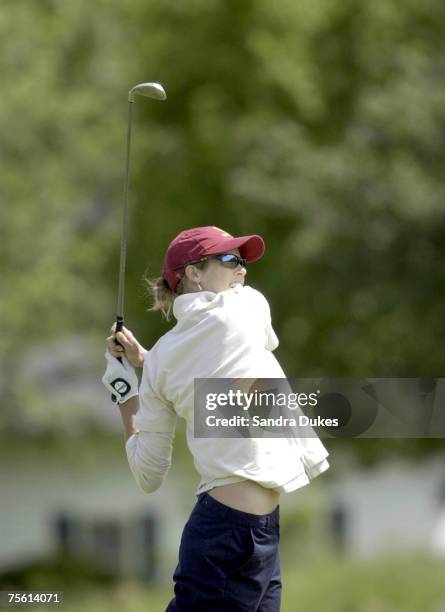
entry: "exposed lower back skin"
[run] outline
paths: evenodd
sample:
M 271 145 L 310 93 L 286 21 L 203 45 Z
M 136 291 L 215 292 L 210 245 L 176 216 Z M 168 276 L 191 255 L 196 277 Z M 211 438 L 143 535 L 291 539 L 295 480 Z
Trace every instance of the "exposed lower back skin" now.
M 247 513 L 260 515 L 272 513 L 277 506 L 279 501 L 279 493 L 271 489 L 267 489 L 251 480 L 246 480 L 241 482 L 222 486 L 211 489 L 208 493 L 212 497 L 218 501 L 230 507 Z

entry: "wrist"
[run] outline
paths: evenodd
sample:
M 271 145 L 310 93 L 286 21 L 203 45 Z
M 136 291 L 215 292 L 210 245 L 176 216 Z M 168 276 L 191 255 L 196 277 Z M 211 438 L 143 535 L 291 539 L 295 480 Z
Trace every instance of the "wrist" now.
M 130 411 L 134 413 L 138 410 L 139 406 L 139 393 L 132 395 L 128 398 L 127 398 L 120 402 L 117 402 L 118 407 L 126 412 Z
M 137 367 L 143 367 L 145 354 L 148 351 L 142 347 L 140 347 L 139 352 L 137 363 Z

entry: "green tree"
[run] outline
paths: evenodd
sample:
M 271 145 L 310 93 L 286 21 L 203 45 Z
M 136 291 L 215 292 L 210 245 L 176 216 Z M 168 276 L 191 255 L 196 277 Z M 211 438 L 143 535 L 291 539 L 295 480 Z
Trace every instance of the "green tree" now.
M 141 102 L 135 105 L 131 176 L 131 203 L 126 314 L 130 326 L 150 345 L 169 326 L 144 312 L 141 277 L 146 270 L 153 276 L 159 274 L 166 245 L 180 230 L 194 225 L 217 224 L 235 233 L 261 232 L 269 245 L 265 259 L 249 269 L 249 279 L 268 295 L 281 344 L 277 353 L 289 376 L 441 376 L 444 363 L 441 339 L 444 331 L 442 304 L 445 291 L 441 263 L 444 253 L 443 185 L 445 93 L 443 88 L 445 9 L 440 0 L 363 2 L 258 0 L 175 3 L 131 1 L 122 4 L 48 1 L 36 3 L 4 2 L 0 24 L 4 86 L 0 114 L 3 142 L 2 188 L 5 205 L 2 230 L 3 294 L 1 315 L 9 322 L 0 339 L 7 382 L 14 380 L 14 365 L 28 345 L 71 331 L 99 337 L 114 317 L 122 192 L 127 89 L 136 82 L 156 79 L 165 85 L 169 99 L 163 104 Z M 426 444 L 408 440 L 406 449 Z

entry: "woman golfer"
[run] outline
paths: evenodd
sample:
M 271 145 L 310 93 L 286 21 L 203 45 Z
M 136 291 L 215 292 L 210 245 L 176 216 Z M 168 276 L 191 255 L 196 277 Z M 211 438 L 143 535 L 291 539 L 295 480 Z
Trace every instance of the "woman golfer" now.
M 328 468 L 328 453 L 318 438 L 194 437 L 194 379 L 235 379 L 286 378 L 272 352 L 279 344 L 271 324 L 269 304 L 261 293 L 245 284 L 246 264 L 260 259 L 265 249 L 263 239 L 256 235 L 235 237 L 216 227 L 199 227 L 181 232 L 168 246 L 161 277 L 152 283 L 154 301 L 153 308 L 168 316 L 171 308 L 177 323 L 147 352 L 128 329 L 107 338 L 107 370 L 102 381 L 117 397 L 126 433 L 126 452 L 131 470 L 141 489 L 150 494 L 160 487 L 171 464 L 172 444 L 177 416 L 186 419 L 188 445 L 202 479 L 196 492 L 197 502 L 183 531 L 179 553 L 179 562 L 174 573 L 175 594 L 166 611 L 191 612 L 277 612 L 280 608 L 281 589 L 279 547 L 279 495 L 302 487 Z M 143 365 L 140 389 L 133 367 Z

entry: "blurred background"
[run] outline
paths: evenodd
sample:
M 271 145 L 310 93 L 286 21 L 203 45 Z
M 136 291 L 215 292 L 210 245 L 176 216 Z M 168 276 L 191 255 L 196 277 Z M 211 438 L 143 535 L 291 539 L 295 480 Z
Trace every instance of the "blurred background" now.
M 172 595 L 171 583 L 181 532 L 193 504 L 198 480 L 185 444 L 183 424 L 178 425 L 172 469 L 162 489 L 149 496 L 139 491 L 127 465 L 120 417 L 102 385 L 104 342 L 115 316 L 123 192 L 128 88 L 142 81 L 161 81 L 169 97 L 163 104 L 138 98 L 134 104 L 126 304 L 126 323 L 148 349 L 170 326 L 148 308 L 142 276 L 158 276 L 166 246 L 180 230 L 197 225 L 217 225 L 234 234 L 259 233 L 266 239 L 267 252 L 260 264 L 250 266 L 248 280 L 268 297 L 280 346 L 275 353 L 289 377 L 439 377 L 443 374 L 445 215 L 445 6 L 442 1 L 272 0 L 107 1 L 3 0 L 0 10 L 0 62 L 2 81 L 0 104 L 2 222 L 0 226 L 1 271 L 0 412 L 0 589 L 64 590 L 66 610 L 163 611 Z M 283 612 L 440 612 L 445 610 L 445 456 L 443 439 L 327 439 L 331 469 L 308 486 L 282 498 Z

